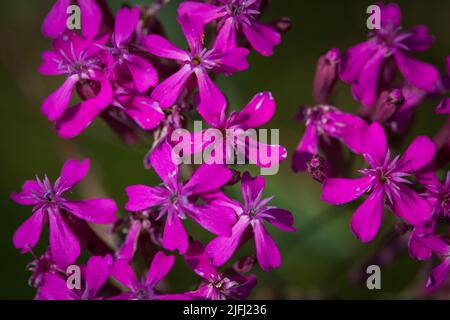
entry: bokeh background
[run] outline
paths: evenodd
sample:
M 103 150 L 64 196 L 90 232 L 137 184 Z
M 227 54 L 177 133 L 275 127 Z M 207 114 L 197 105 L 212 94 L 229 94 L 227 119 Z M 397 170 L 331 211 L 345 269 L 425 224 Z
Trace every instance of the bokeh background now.
M 355 206 L 332 207 L 320 201 L 321 186 L 306 174 L 294 174 L 290 168 L 291 156 L 304 130 L 304 124 L 294 121 L 298 106 L 314 103 L 311 90 L 317 57 L 332 47 L 346 48 L 363 40 L 366 36 L 366 8 L 372 1 L 331 0 L 309 1 L 287 0 L 273 0 L 262 18 L 268 22 L 282 16 L 290 17 L 294 26 L 283 38 L 273 57 L 265 58 L 253 52 L 249 58 L 250 67 L 247 71 L 218 79 L 218 86 L 228 95 L 231 109 L 241 109 L 256 92 L 270 90 L 277 100 L 277 113 L 267 127 L 280 129 L 281 143 L 289 149 L 289 159 L 282 164 L 278 175 L 267 177 L 266 195 L 276 195 L 272 204 L 292 211 L 296 218 L 297 232 L 288 234 L 269 228 L 283 255 L 283 263 L 280 269 L 265 273 L 255 268 L 259 282 L 251 298 L 412 298 L 420 296 L 429 264 L 410 260 L 404 248 L 392 256 L 392 262 L 382 267 L 382 290 L 368 291 L 364 282 L 355 281 L 360 273 L 365 271 L 364 266 L 379 249 L 389 243 L 395 220 L 389 215 L 385 215 L 382 229 L 376 241 L 366 244 L 359 243 L 351 234 L 348 223 Z M 50 42 L 40 35 L 40 23 L 52 5 L 52 0 L 27 1 L 23 0 L 0 1 L 0 115 L 1 167 L 0 298 L 33 298 L 35 292 L 26 284 L 30 274 L 25 268 L 31 259 L 31 255 L 21 255 L 12 245 L 12 233 L 29 215 L 29 209 L 13 203 L 9 198 L 10 192 L 19 190 L 24 179 L 47 173 L 54 181 L 65 160 L 71 157 L 90 157 L 92 165 L 89 177 L 75 191 L 76 196 L 109 196 L 115 198 L 124 214 L 123 206 L 126 200 L 124 189 L 127 185 L 143 183 L 151 185 L 159 182 L 155 174 L 144 169 L 141 162 L 147 150 L 143 146 L 131 147 L 123 145 L 116 135 L 100 120 L 95 121 L 84 133 L 75 139 L 63 141 L 58 138 L 52 126 L 40 112 L 40 104 L 62 81 L 56 77 L 43 77 L 37 73 L 41 52 L 50 47 Z M 446 0 L 397 1 L 403 10 L 403 27 L 408 28 L 418 24 L 426 24 L 437 39 L 431 50 L 416 56 L 436 65 L 443 71 L 443 58 L 450 53 L 450 2 Z M 420 105 L 413 129 L 404 142 L 409 143 L 416 134 L 435 135 L 444 119 L 433 113 L 438 100 L 431 100 Z M 199 280 L 186 266 L 180 257 L 169 276 L 169 289 L 174 292 L 192 289 Z M 175 19 L 179 1 L 171 1 L 159 14 L 171 41 L 181 46 L 185 45 L 181 30 Z M 335 105 L 345 110 L 356 112 L 358 104 L 352 100 L 348 85 L 339 84 L 333 99 Z M 207 241 L 212 237 L 189 224 L 194 236 Z M 48 239 L 45 233 L 35 252 L 41 253 Z M 230 196 L 240 198 L 240 188 L 229 188 Z M 122 0 L 108 1 L 115 10 L 122 4 Z M 241 256 L 254 249 L 247 245 L 236 256 Z M 127 3 L 150 3 L 136 0 Z

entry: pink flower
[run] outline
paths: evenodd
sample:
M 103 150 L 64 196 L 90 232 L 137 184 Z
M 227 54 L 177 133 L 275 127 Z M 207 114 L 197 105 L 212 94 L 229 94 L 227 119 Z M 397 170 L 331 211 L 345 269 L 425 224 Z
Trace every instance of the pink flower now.
M 354 200 L 366 192 L 370 195 L 357 210 L 351 219 L 351 228 L 356 237 L 364 242 L 371 241 L 376 235 L 381 225 L 383 206 L 385 201 L 392 212 L 414 226 L 421 226 L 431 218 L 431 209 L 427 201 L 421 197 L 412 189 L 406 186 L 411 183 L 405 178 L 427 165 L 433 158 L 436 151 L 435 145 L 428 137 L 420 136 L 414 140 L 402 156 L 391 159 L 384 130 L 379 124 L 375 122 L 364 130 L 363 137 L 363 155 L 371 168 L 360 170 L 364 177 L 353 179 L 331 178 L 324 181 L 322 199 L 326 202 L 337 205 L 347 203 Z
M 13 237 L 14 246 L 24 253 L 29 251 L 38 243 L 44 222 L 48 221 L 50 228 L 50 251 L 55 262 L 60 266 L 65 266 L 75 261 L 80 254 L 80 246 L 78 240 L 66 224 L 63 216 L 69 213 L 85 221 L 101 224 L 107 224 L 116 221 L 115 213 L 118 208 L 113 200 L 104 198 L 80 201 L 68 200 L 63 197 L 64 193 L 70 190 L 84 178 L 88 172 L 90 161 L 87 159 L 81 162 L 74 160 L 69 160 L 64 164 L 60 176 L 52 186 L 47 176 L 42 180 L 27 180 L 24 184 L 20 193 L 12 193 L 11 197 L 13 201 L 22 205 L 33 205 L 33 213 L 16 231 Z
M 215 43 L 215 47 L 221 50 L 226 50 L 237 47 L 236 34 L 239 30 L 243 33 L 253 48 L 263 56 L 269 56 L 273 55 L 274 47 L 280 44 L 281 40 L 281 36 L 272 26 L 259 22 L 256 18 L 260 13 L 261 1 L 257 0 L 220 0 L 221 4 L 217 6 L 205 3 L 190 1 L 182 2 L 179 7 L 178 12 L 180 16 L 187 15 L 201 19 L 203 23 L 207 24 L 213 21 L 218 20 L 219 31 Z
M 102 19 L 102 14 L 100 9 L 95 0 L 78 0 L 74 1 L 70 0 L 57 0 L 43 22 L 42 27 L 42 32 L 44 36 L 54 38 L 60 36 L 63 32 L 67 30 L 67 20 L 70 18 L 66 11 L 71 4 L 76 4 L 80 7 L 81 15 L 81 24 L 83 36 L 87 38 L 94 38 L 98 33 Z
M 398 68 L 407 81 L 416 87 L 429 93 L 435 91 L 435 87 L 439 79 L 439 72 L 435 67 L 427 63 L 411 58 L 408 52 L 423 51 L 428 49 L 434 41 L 433 37 L 428 34 L 428 29 L 424 26 L 418 26 L 408 31 L 401 31 L 401 14 L 399 6 L 394 3 L 385 5 L 381 4 L 381 29 L 374 32 L 368 40 L 349 49 L 344 56 L 340 78 L 346 82 L 351 84 L 354 97 L 364 105 L 369 106 L 373 105 L 380 90 L 380 83 L 388 87 L 392 85 L 392 78 L 385 79 L 384 69 L 392 67 Z M 393 58 L 395 62 L 390 65 L 389 63 Z
M 114 300 L 186 300 L 190 298 L 186 295 L 182 294 L 161 294 L 156 288 L 156 287 L 170 271 L 173 266 L 175 260 L 174 256 L 166 256 L 163 252 L 159 251 L 154 256 L 147 274 L 146 278 L 139 280 L 130 265 L 126 260 L 120 259 L 116 260 L 112 268 L 111 273 L 112 277 L 128 288 L 130 290 L 123 293 L 119 296 L 113 297 Z
M 187 264 L 194 272 L 204 279 L 197 290 L 188 293 L 193 299 L 216 300 L 236 299 L 240 300 L 247 299 L 256 283 L 256 278 L 254 275 L 246 276 L 234 270 L 228 270 L 221 274 L 213 265 L 206 254 L 203 246 L 200 242 L 196 241 L 189 244 L 189 248 L 184 257 Z
M 206 250 L 207 255 L 211 258 L 215 266 L 220 266 L 227 262 L 238 248 L 240 244 L 248 239 L 248 233 L 252 229 L 255 240 L 257 260 L 264 271 L 268 271 L 272 268 L 278 268 L 281 264 L 281 254 L 274 241 L 264 227 L 264 222 L 268 222 L 280 229 L 287 232 L 294 231 L 294 219 L 292 215 L 289 211 L 266 205 L 274 197 L 262 198 L 263 190 L 265 186 L 265 182 L 264 178 L 260 176 L 252 178 L 247 171 L 242 178 L 242 192 L 244 201 L 243 205 L 229 199 L 223 194 L 218 194 L 216 199 L 212 198 L 212 203 L 216 205 L 227 205 L 233 208 L 237 212 L 240 217 L 232 229 L 231 236 L 220 236 L 213 240 L 207 245 Z
M 116 15 L 114 33 L 112 39 L 112 48 L 105 47 L 106 50 L 113 55 L 116 67 L 124 67 L 131 75 L 134 86 L 139 93 L 143 93 L 149 89 L 149 87 L 157 85 L 158 79 L 158 74 L 152 65 L 143 57 L 139 55 L 136 49 L 131 46 L 132 42 L 132 36 L 139 21 L 140 14 L 139 7 L 136 6 L 132 9 L 124 8 L 119 10 Z
M 441 259 L 441 263 L 431 271 L 431 273 L 426 284 L 426 288 L 431 292 L 437 290 L 445 281 L 450 273 L 450 245 L 440 237 L 433 235 L 421 238 L 419 243 L 433 252 L 437 256 Z
M 146 210 L 152 208 L 159 208 L 157 221 L 167 214 L 163 235 L 163 247 L 168 250 L 178 249 L 180 254 L 184 254 L 188 247 L 188 237 L 185 229 L 181 221 L 189 216 L 207 230 L 218 235 L 228 236 L 235 221 L 235 215 L 233 211 L 225 207 L 202 204 L 196 204 L 195 200 L 204 194 L 216 191 L 225 185 L 232 177 L 232 172 L 223 166 L 203 164 L 196 170 L 187 182 L 179 182 L 177 159 L 171 147 L 167 142 L 163 142 L 151 153 L 150 160 L 152 166 L 163 182 L 161 186 L 151 187 L 140 185 L 130 186 L 125 189 L 128 196 L 128 201 L 125 206 L 126 210 L 134 212 Z
M 45 51 L 42 56 L 43 62 L 39 68 L 39 72 L 44 75 L 68 75 L 62 86 L 49 96 L 44 102 L 41 107 L 43 112 L 50 121 L 55 121 L 57 130 L 60 137 L 65 138 L 70 138 L 75 136 L 82 132 L 111 102 L 112 96 L 112 89 L 110 84 L 103 73 L 103 69 L 106 63 L 104 57 L 100 53 L 101 49 L 98 45 L 103 45 L 107 40 L 106 36 L 97 42 L 92 40 L 87 40 L 73 32 L 67 32 L 53 40 L 53 51 Z M 92 96 L 78 104 L 66 110 L 72 96 L 72 93 L 78 83 L 93 82 L 93 87 L 97 89 Z
M 263 168 L 269 168 L 286 159 L 287 155 L 286 149 L 280 145 L 270 145 L 257 140 L 256 131 L 251 131 L 269 122 L 274 115 L 276 106 L 275 100 L 270 92 L 262 92 L 255 95 L 242 111 L 238 112 L 232 112 L 227 119 L 225 110 L 219 114 L 211 114 L 204 120 L 216 130 L 198 132 L 192 133 L 188 140 L 190 145 L 185 148 L 184 137 L 181 143 L 184 155 L 195 154 L 208 148 L 214 156 L 214 163 L 234 163 L 236 156 L 244 156 L 251 163 Z M 196 143 L 198 139 L 201 139 L 200 143 Z
M 331 138 L 340 140 L 352 150 L 356 153 L 361 147 L 360 136 L 361 129 L 362 131 L 366 124 L 360 117 L 347 113 L 345 113 L 330 105 L 320 105 L 303 109 L 300 118 L 306 119 L 306 129 L 304 135 L 299 144 L 294 154 L 292 162 L 292 168 L 295 172 L 307 170 L 307 162 L 318 154 L 319 144 L 319 140 L 327 141 Z
M 85 269 L 84 278 L 84 284 L 82 288 L 69 288 L 66 279 L 55 274 L 47 274 L 45 278 L 44 283 L 39 289 L 37 297 L 38 300 L 99 300 L 104 298 L 99 296 L 99 292 L 109 278 L 113 261 L 111 255 L 107 255 L 104 257 L 98 256 L 94 256 L 89 259 Z
M 188 17 L 184 15 L 178 18 L 189 46 L 189 51 L 182 50 L 176 47 L 165 39 L 158 35 L 154 34 L 147 36 L 144 46 L 151 53 L 159 57 L 178 61 L 181 65 L 180 70 L 159 84 L 152 92 L 152 98 L 158 101 L 163 108 L 172 106 L 180 95 L 188 79 L 193 75 L 197 78 L 197 82 L 199 91 L 199 98 L 198 111 L 203 117 L 208 118 L 212 114 L 220 114 L 226 107 L 226 101 L 224 96 L 217 87 L 208 75 L 207 70 L 229 74 L 247 69 L 248 65 L 246 58 L 249 52 L 246 48 L 235 48 L 224 51 L 221 51 L 214 47 L 210 49 L 203 48 L 204 32 L 204 26 L 200 20 Z

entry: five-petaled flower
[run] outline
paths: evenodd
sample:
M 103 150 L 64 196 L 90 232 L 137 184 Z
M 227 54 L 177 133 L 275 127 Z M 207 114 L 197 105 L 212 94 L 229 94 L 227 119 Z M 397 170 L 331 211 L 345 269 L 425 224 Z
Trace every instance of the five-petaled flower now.
M 269 271 L 269 269 L 279 267 L 281 263 L 281 254 L 273 239 L 269 234 L 264 226 L 265 221 L 280 229 L 287 232 L 294 231 L 294 219 L 291 213 L 286 210 L 267 205 L 273 197 L 263 198 L 263 191 L 265 187 L 265 182 L 264 178 L 260 176 L 253 178 L 247 171 L 242 178 L 242 192 L 244 204 L 231 200 L 222 193 L 218 193 L 215 195 L 210 195 L 209 201 L 216 205 L 228 205 L 236 211 L 239 217 L 231 232 L 231 236 L 220 236 L 210 242 L 206 248 L 206 252 L 216 266 L 221 266 L 229 260 L 242 242 L 248 240 L 250 230 L 253 230 L 253 234 L 255 239 L 257 260 L 264 271 Z
M 68 200 L 62 195 L 70 190 L 86 176 L 90 165 L 89 158 L 81 162 L 74 160 L 69 160 L 64 164 L 60 176 L 52 186 L 47 176 L 43 179 L 27 180 L 23 185 L 21 193 L 12 193 L 11 198 L 19 204 L 33 206 L 33 213 L 16 231 L 13 238 L 14 246 L 24 253 L 29 251 L 38 243 L 44 223 L 48 220 L 50 231 L 50 251 L 55 262 L 60 266 L 65 266 L 75 261 L 80 254 L 80 246 L 77 239 L 64 220 L 64 215 L 71 214 L 83 220 L 99 224 L 108 224 L 116 221 L 115 215 L 117 208 L 114 200 L 103 198 L 88 200 Z
M 351 228 L 356 237 L 364 242 L 370 241 L 376 236 L 381 224 L 384 201 L 392 212 L 414 226 L 421 226 L 431 218 L 431 208 L 427 201 L 407 185 L 411 182 L 405 178 L 427 165 L 433 159 L 436 149 L 434 144 L 427 136 L 419 136 L 411 144 L 402 156 L 391 159 L 384 130 L 377 122 L 366 127 L 362 134 L 363 155 L 371 168 L 359 170 L 365 176 L 356 179 L 332 178 L 325 180 L 323 187 L 322 200 L 332 204 L 339 205 L 353 201 L 365 193 L 369 193 L 369 196 L 355 212 L 351 221 Z

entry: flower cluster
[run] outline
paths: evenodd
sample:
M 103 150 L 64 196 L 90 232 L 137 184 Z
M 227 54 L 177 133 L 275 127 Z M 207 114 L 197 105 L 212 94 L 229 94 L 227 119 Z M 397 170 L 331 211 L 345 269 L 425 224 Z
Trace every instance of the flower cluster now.
M 447 76 L 440 78 L 436 66 L 412 58 L 412 52 L 428 50 L 434 41 L 425 26 L 418 26 L 406 31 L 401 27 L 401 13 L 398 4 L 379 4 L 381 11 L 381 28 L 370 33 L 368 40 L 343 51 L 333 48 L 318 60 L 313 91 L 317 105 L 312 107 L 302 107 L 298 119 L 306 121 L 306 130 L 294 155 L 292 165 L 293 171 L 309 171 L 312 177 L 322 184 L 322 200 L 333 205 L 342 205 L 367 195 L 351 217 L 350 228 L 356 238 L 363 242 L 372 241 L 377 235 L 381 226 L 384 207 L 392 212 L 406 228 L 396 228 L 402 232 L 410 231 L 407 243 L 411 257 L 421 260 L 431 259 L 433 253 L 443 261 L 432 271 L 425 287 L 432 293 L 446 281 L 450 272 L 450 240 L 449 235 L 450 211 L 450 172 L 445 173 L 445 166 L 449 164 L 450 144 L 448 122 L 433 140 L 426 136 L 417 136 L 401 155 L 392 155 L 389 141 L 402 138 L 416 109 L 424 99 L 444 95 L 436 110 L 436 114 L 449 115 L 449 99 L 444 96 L 449 88 Z M 362 106 L 357 114 L 348 114 L 329 103 L 337 80 L 350 84 L 353 97 Z M 358 170 L 359 176 L 350 178 L 355 156 L 361 156 L 367 164 Z M 438 177 L 440 172 L 447 176 L 442 182 Z M 446 62 L 447 74 L 450 60 L 448 56 Z
M 230 131 L 236 137 L 244 130 L 258 127 L 268 122 L 275 113 L 275 100 L 269 92 L 258 93 L 241 112 L 233 112 L 227 117 L 227 99 L 214 80 L 217 74 L 231 75 L 248 68 L 247 57 L 252 49 L 264 56 L 271 56 L 288 24 L 288 20 L 271 25 L 259 21 L 265 5 L 259 0 L 224 0 L 205 3 L 189 1 L 182 2 L 178 9 L 178 20 L 187 42 L 187 49 L 178 48 L 168 40 L 156 15 L 164 2 L 159 1 L 147 6 L 125 7 L 112 14 L 104 1 L 88 0 L 57 0 L 42 24 L 42 34 L 52 39 L 52 49 L 44 52 L 39 70 L 42 75 L 65 76 L 62 85 L 45 99 L 41 107 L 43 113 L 54 125 L 58 135 L 66 139 L 78 136 L 100 116 L 128 145 L 143 139 L 153 138 L 152 146 L 145 159 L 145 165 L 155 171 L 162 181 L 156 186 L 134 185 L 124 188 L 128 199 L 124 209 L 129 213 L 120 217 L 115 201 L 111 199 L 69 200 L 63 196 L 86 176 L 90 161 L 69 160 L 64 165 L 60 176 L 53 185 L 47 176 L 24 182 L 21 193 L 12 193 L 12 199 L 19 204 L 33 206 L 32 214 L 15 232 L 13 241 L 16 248 L 33 254 L 31 285 L 37 289 L 36 299 L 246 299 L 256 284 L 256 276 L 250 273 L 257 261 L 265 272 L 281 265 L 281 254 L 265 226 L 266 222 L 286 232 L 294 231 L 294 219 L 291 212 L 268 205 L 272 197 L 264 197 L 265 179 L 223 164 L 201 164 L 188 177 L 182 174 L 171 134 L 175 129 L 188 129 L 187 116 L 196 113 L 213 128 Z M 202 280 L 197 289 L 176 294 L 168 293 L 165 279 L 175 262 L 175 250 Z M 114 247 L 104 242 L 91 228 L 92 224 L 107 224 L 112 232 L 123 236 L 122 243 Z M 195 239 L 185 222 L 191 220 L 216 237 L 206 245 Z M 235 256 L 237 250 L 252 238 L 256 245 L 256 257 L 244 256 L 229 267 L 222 267 Z M 276 162 L 286 159 L 286 151 L 282 146 L 262 144 L 252 140 L 245 140 L 243 150 L 266 148 L 276 150 L 280 156 Z M 69 30 L 67 8 L 71 5 L 78 5 L 81 11 L 81 30 Z M 40 258 L 32 252 L 39 240 L 43 226 L 49 224 L 49 247 Z M 225 187 L 239 183 L 242 187 L 243 203 L 227 197 Z M 77 285 L 69 285 L 73 277 L 69 270 L 78 262 L 82 270 Z M 137 263 L 143 260 L 150 265 L 148 272 L 140 272 Z M 84 266 L 80 256 L 83 249 L 91 255 Z M 256 157 L 247 160 L 262 167 L 268 165 Z M 207 145 L 192 145 L 192 154 L 203 150 Z M 77 103 L 72 103 L 74 92 L 78 94 Z M 205 30 L 212 30 L 206 39 Z M 227 145 L 226 150 L 235 147 Z

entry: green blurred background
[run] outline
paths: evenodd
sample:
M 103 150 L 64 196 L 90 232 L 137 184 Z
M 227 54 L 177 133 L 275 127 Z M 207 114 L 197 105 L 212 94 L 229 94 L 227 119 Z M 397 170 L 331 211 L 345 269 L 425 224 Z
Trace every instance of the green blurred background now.
M 1 159 L 1 205 L 0 298 L 32 298 L 35 291 L 27 286 L 28 272 L 25 265 L 31 260 L 31 255 L 21 255 L 12 245 L 12 234 L 29 215 L 29 209 L 13 203 L 9 198 L 10 192 L 19 190 L 24 179 L 47 173 L 54 181 L 65 160 L 71 157 L 91 157 L 92 165 L 88 178 L 76 189 L 75 195 L 84 197 L 105 195 L 115 198 L 124 214 L 123 207 L 126 200 L 124 189 L 127 185 L 143 183 L 151 185 L 159 182 L 154 173 L 144 170 L 141 160 L 147 151 L 141 147 L 126 147 L 102 121 L 98 120 L 76 139 L 63 141 L 58 138 L 52 126 L 40 112 L 40 104 L 62 81 L 57 77 L 43 77 L 37 73 L 41 52 L 50 47 L 50 42 L 40 35 L 40 24 L 51 6 L 52 0 L 0 1 L 0 61 L 1 119 L 0 134 L 2 154 Z M 283 256 L 283 263 L 280 269 L 265 273 L 255 268 L 259 282 L 251 298 L 415 298 L 426 280 L 423 268 L 426 264 L 411 260 L 404 249 L 394 258 L 392 263 L 382 268 L 382 290 L 369 291 L 363 282 L 350 281 L 349 271 L 364 264 L 390 235 L 394 221 L 390 215 L 385 215 L 382 229 L 377 239 L 369 244 L 361 244 L 351 234 L 348 223 L 355 206 L 332 207 L 320 201 L 320 185 L 305 174 L 295 175 L 290 169 L 290 157 L 282 165 L 278 175 L 267 177 L 266 195 L 275 195 L 273 205 L 292 211 L 296 218 L 297 233 L 287 234 L 270 227 Z M 250 67 L 247 71 L 218 79 L 218 85 L 228 95 L 231 109 L 241 109 L 256 92 L 270 90 L 277 100 L 277 113 L 267 127 L 280 129 L 282 144 L 287 147 L 291 156 L 303 132 L 305 125 L 294 120 L 298 105 L 313 103 L 311 88 L 317 58 L 331 47 L 346 48 L 363 40 L 366 36 L 366 8 L 372 1 L 328 0 L 314 1 L 274 0 L 269 6 L 262 20 L 269 21 L 285 15 L 292 19 L 293 27 L 283 38 L 273 57 L 265 58 L 253 52 L 250 57 Z M 417 1 L 398 1 L 402 9 L 404 29 L 425 23 L 437 40 L 430 51 L 417 56 L 442 68 L 444 56 L 450 53 L 449 0 Z M 416 134 L 434 135 L 444 120 L 434 114 L 435 99 L 420 106 L 413 133 L 405 140 L 408 144 Z M 183 291 L 191 289 L 199 280 L 178 256 L 176 265 L 169 276 L 170 291 Z M 171 41 L 181 46 L 185 46 L 181 31 L 174 17 L 179 1 L 172 1 L 159 14 Z M 359 106 L 351 98 L 349 86 L 340 84 L 333 100 L 337 107 L 355 112 Z M 204 241 L 212 237 L 190 224 L 193 234 Z M 35 252 L 41 254 L 47 239 L 45 233 Z M 239 188 L 228 188 L 233 197 L 240 197 Z M 122 4 L 121 0 L 108 1 L 115 10 Z M 240 256 L 254 249 L 247 245 L 236 256 Z M 151 1 L 127 1 L 146 4 Z

